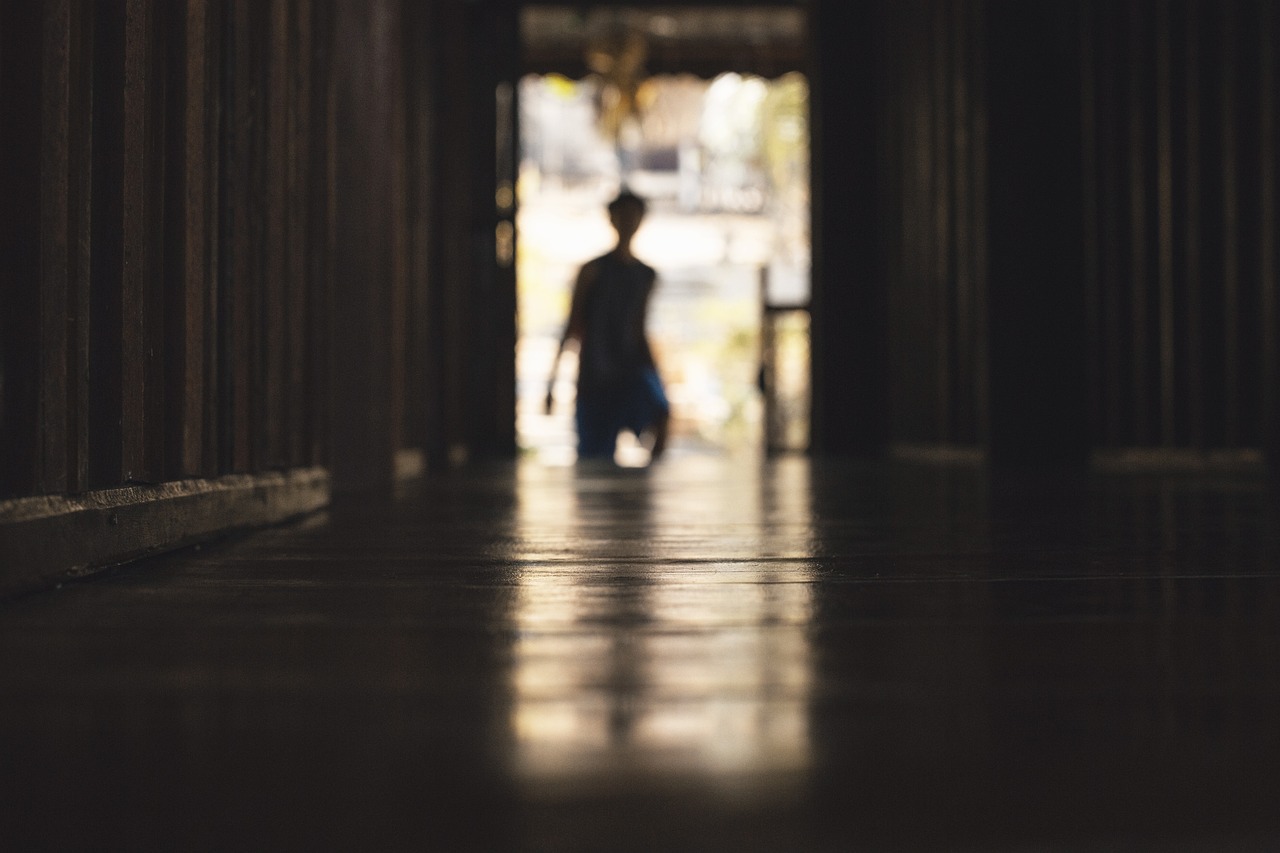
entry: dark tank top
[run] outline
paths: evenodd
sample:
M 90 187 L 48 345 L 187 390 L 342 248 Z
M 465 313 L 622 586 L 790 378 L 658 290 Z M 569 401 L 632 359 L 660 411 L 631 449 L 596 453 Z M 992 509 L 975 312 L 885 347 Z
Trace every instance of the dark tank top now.
M 637 261 L 625 263 L 612 252 L 598 259 L 598 274 L 585 296 L 584 315 L 584 335 L 580 348 L 579 393 L 623 384 L 640 376 L 645 369 L 652 366 L 652 358 L 644 333 L 644 315 L 655 276 L 653 268 Z

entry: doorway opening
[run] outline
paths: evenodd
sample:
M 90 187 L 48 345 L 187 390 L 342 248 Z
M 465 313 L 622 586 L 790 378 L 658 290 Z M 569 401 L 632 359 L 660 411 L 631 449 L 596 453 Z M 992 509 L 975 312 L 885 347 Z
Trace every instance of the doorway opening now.
M 608 75 L 587 74 L 578 79 L 555 73 L 526 75 L 518 85 L 520 141 L 517 222 L 517 437 L 521 450 L 554 465 L 574 460 L 574 358 L 563 358 L 553 388 L 554 404 L 549 415 L 544 409 L 549 377 L 568 314 L 574 278 L 582 263 L 611 249 L 614 238 L 604 206 L 623 186 L 647 199 L 650 211 L 634 243 L 635 254 L 658 271 L 658 283 L 649 311 L 649 335 L 673 411 L 668 453 L 752 453 L 807 450 L 809 390 L 808 335 L 809 268 L 808 84 L 799 72 L 772 78 L 728 71 L 708 78 L 689 75 L 646 76 L 635 83 L 632 108 L 621 112 Z M 616 460 L 621 465 L 643 465 L 648 452 L 623 435 Z

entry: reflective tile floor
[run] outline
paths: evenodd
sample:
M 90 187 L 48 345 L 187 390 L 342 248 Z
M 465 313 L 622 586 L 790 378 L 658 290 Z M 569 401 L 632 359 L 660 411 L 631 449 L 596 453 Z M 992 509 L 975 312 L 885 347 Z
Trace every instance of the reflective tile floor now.
M 142 562 L 90 581 L 0 604 L 0 850 L 424 850 L 547 851 L 1280 850 L 1280 514 L 1274 489 L 1253 476 L 996 477 L 969 469 L 671 457 L 650 472 L 538 467 L 532 463 L 437 476 L 387 501 L 345 502 L 297 525 Z

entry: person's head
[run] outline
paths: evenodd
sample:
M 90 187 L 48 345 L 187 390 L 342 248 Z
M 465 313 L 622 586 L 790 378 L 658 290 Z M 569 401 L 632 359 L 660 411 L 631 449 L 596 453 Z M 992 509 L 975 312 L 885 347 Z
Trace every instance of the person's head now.
M 610 220 L 618 234 L 621 241 L 628 241 L 638 229 L 647 209 L 647 205 L 644 199 L 624 188 L 607 206 Z

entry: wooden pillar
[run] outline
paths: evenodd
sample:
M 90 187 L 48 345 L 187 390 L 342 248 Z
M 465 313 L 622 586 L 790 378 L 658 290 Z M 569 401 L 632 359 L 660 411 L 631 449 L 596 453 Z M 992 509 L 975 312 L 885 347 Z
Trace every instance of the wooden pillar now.
M 465 134 L 465 157 L 454 165 L 462 171 L 462 179 L 454 187 L 464 195 L 450 199 L 465 230 L 461 240 L 463 276 L 447 282 L 447 286 L 462 288 L 463 339 L 456 341 L 463 348 L 457 355 L 463 366 L 460 391 L 463 458 L 490 455 L 496 446 L 495 396 L 499 354 L 496 350 L 495 333 L 505 311 L 495 257 L 494 219 L 496 111 L 495 88 L 503 77 L 499 68 L 501 60 L 496 37 L 503 4 L 482 7 L 478 4 L 465 4 L 460 34 L 465 44 L 465 63 L 460 92 L 468 100 L 467 123 L 458 130 Z
M 465 148 L 468 156 L 461 164 L 467 177 L 455 187 L 465 193 L 465 198 L 453 198 L 469 231 L 465 237 L 469 255 L 464 260 L 465 278 L 447 281 L 446 285 L 465 289 L 466 338 L 461 356 L 466 366 L 462 394 L 466 448 L 470 457 L 505 457 L 515 453 L 515 322 L 514 203 L 499 205 L 497 197 L 500 183 L 514 190 L 516 135 L 514 86 L 519 63 L 517 4 L 503 1 L 485 5 L 467 4 L 463 18 L 466 41 L 466 96 L 469 103 Z
M 439 468 L 466 454 L 465 389 L 469 356 L 466 301 L 470 272 L 468 244 L 470 208 L 468 174 L 470 112 L 477 107 L 470 100 L 466 77 L 469 44 L 459 34 L 465 32 L 465 10 L 461 1 L 434 3 L 430 39 L 435 63 L 432 77 L 434 114 L 438 119 L 431 126 L 433 154 L 431 174 L 436 190 L 432 198 L 429 256 L 428 345 L 430 372 L 428 382 L 431 404 L 427 418 L 427 465 Z
M 406 407 L 404 429 L 406 444 L 422 453 L 424 461 L 432 455 L 429 450 L 435 433 L 430 417 L 435 409 L 436 371 L 432 354 L 434 310 L 430 299 L 434 282 L 431 271 L 432 250 L 431 243 L 433 201 L 436 191 L 435 180 L 430 168 L 435 122 L 433 94 L 434 65 L 432 60 L 437 51 L 433 39 L 435 4 L 408 3 L 404 8 L 403 48 L 404 52 L 407 112 L 405 129 L 407 162 L 406 227 L 406 277 L 408 286 L 406 326 Z
M 394 132 L 394 111 L 402 106 L 398 37 L 398 4 L 391 0 L 342 0 L 336 4 L 332 46 L 336 89 L 334 184 L 335 225 L 333 300 L 330 332 L 332 345 L 331 467 L 336 492 L 388 488 L 393 480 L 396 434 L 393 378 L 398 357 L 393 330 L 394 267 L 393 248 L 396 161 L 404 156 Z
M 468 4 L 452 0 L 437 6 L 432 42 L 439 54 L 433 69 L 435 116 L 432 130 L 435 192 L 430 217 L 433 228 L 428 254 L 431 282 L 427 309 L 431 339 L 426 346 L 436 366 L 427 378 L 435 409 L 428 412 L 428 465 L 456 464 L 470 457 L 510 456 L 515 450 L 515 290 L 514 243 L 510 244 L 511 259 L 504 262 L 498 251 L 499 233 L 513 221 L 515 207 L 498 205 L 499 182 L 514 180 L 516 131 L 514 97 L 502 96 L 505 109 L 502 123 L 498 118 L 499 86 L 512 93 L 518 66 L 518 24 L 516 3 Z M 501 130 L 510 149 L 500 166 L 498 138 Z
M 1263 2 L 1261 6 L 1261 16 L 1257 36 L 1260 51 L 1259 118 L 1260 171 L 1259 268 L 1261 286 L 1262 376 L 1263 445 L 1272 475 L 1280 478 L 1280 291 L 1280 213 L 1278 209 L 1280 190 L 1280 168 L 1276 165 L 1280 154 L 1277 111 L 1280 92 L 1280 63 L 1275 39 L 1280 38 L 1280 16 L 1273 4 Z
M 881 265 L 881 223 L 877 179 L 877 87 L 875 53 L 876 4 L 851 0 L 818 0 L 812 5 L 810 26 L 814 60 L 811 75 L 812 287 L 812 449 L 817 454 L 875 455 L 884 450 L 888 437 L 887 285 Z
M 5 201 L 0 207 L 0 298 L 0 440 L 5 448 L 0 453 L 0 497 L 31 493 L 37 484 L 38 434 L 38 376 L 30 366 L 34 353 L 39 351 L 40 224 L 33 212 L 39 209 L 41 150 L 41 47 L 42 9 L 36 4 L 6 0 L 0 4 L 0 146 L 0 191 Z
M 478 107 L 473 143 L 474 253 L 477 282 L 484 282 L 484 288 L 472 289 L 474 315 L 483 351 L 473 363 L 470 430 L 474 452 L 481 457 L 512 457 L 516 449 L 515 422 L 516 403 L 515 372 L 516 325 L 515 214 L 514 190 L 518 165 L 518 132 L 516 90 L 519 61 L 519 33 L 517 4 L 503 1 L 481 11 L 477 3 L 470 6 L 470 29 L 477 47 L 472 52 L 473 97 Z
M 989 452 L 993 465 L 1084 465 L 1090 446 L 1088 407 L 1080 105 L 1079 10 L 1068 4 L 1025 3 L 1020 0 L 991 0 L 987 7 L 989 227 L 989 296 L 988 305 L 990 404 Z

